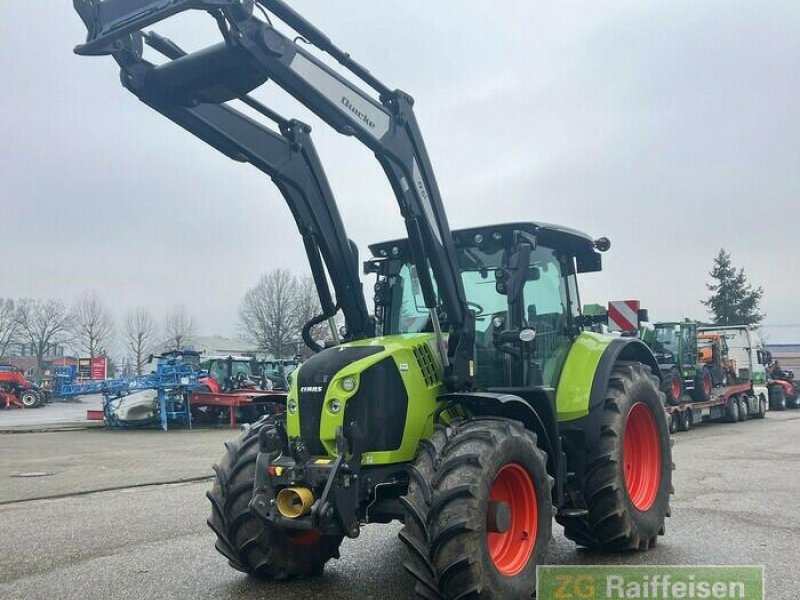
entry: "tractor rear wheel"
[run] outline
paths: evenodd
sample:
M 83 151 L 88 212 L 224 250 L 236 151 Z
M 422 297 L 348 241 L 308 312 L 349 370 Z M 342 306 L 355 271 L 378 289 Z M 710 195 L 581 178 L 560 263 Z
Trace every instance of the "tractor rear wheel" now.
M 536 585 L 536 566 L 542 562 L 552 535 L 552 479 L 546 471 L 547 456 L 537 445 L 537 437 L 518 422 L 505 419 L 482 418 L 457 422 L 448 427 L 439 426 L 430 440 L 423 441 L 412 471 L 408 494 L 401 499 L 406 511 L 405 525 L 399 534 L 410 553 L 405 569 L 416 579 L 415 591 L 418 597 L 430 599 L 479 599 L 494 600 L 531 597 Z
M 784 389 L 779 385 L 774 385 L 769 388 L 770 410 L 782 411 L 786 410 L 787 405 L 785 393 Z
M 671 443 L 663 408 L 663 402 L 657 379 L 648 366 L 635 362 L 618 362 L 612 373 L 605 402 L 597 408 L 600 433 L 596 443 L 586 449 L 587 472 L 583 491 L 589 514 L 585 516 L 558 516 L 557 520 L 564 526 L 566 537 L 583 546 L 601 549 L 627 550 L 632 549 L 646 550 L 655 546 L 658 535 L 664 535 L 665 517 L 669 515 L 669 497 L 672 492 L 672 476 Z
M 664 390 L 666 397 L 667 403 L 672 406 L 675 406 L 680 404 L 683 393 L 683 382 L 682 377 L 677 368 L 673 367 L 669 371 L 664 378 Z
M 233 568 L 262 579 L 283 580 L 298 577 L 306 577 L 320 573 L 328 560 L 339 557 L 338 549 L 343 536 L 324 536 L 311 532 L 292 532 L 277 527 L 263 520 L 250 511 L 249 504 L 253 493 L 256 458 L 258 454 L 258 434 L 261 429 L 274 427 L 274 417 L 268 417 L 251 426 L 245 425 L 237 440 L 225 442 L 225 452 L 219 464 L 214 466 L 215 478 L 212 488 L 207 494 L 212 506 L 212 511 L 207 523 L 217 536 L 216 549 L 225 557 Z
M 693 392 L 693 399 L 696 401 L 707 401 L 710 399 L 713 387 L 713 380 L 711 372 L 707 367 L 703 367 L 698 371 Z
M 40 397 L 35 390 L 31 389 L 26 390 L 22 390 L 20 394 L 20 401 L 22 405 L 26 408 L 33 408 L 41 406 L 41 401 Z

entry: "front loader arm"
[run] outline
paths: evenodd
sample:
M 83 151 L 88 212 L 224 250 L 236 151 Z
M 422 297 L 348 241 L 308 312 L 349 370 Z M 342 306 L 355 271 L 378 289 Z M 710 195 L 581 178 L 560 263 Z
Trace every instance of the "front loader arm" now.
M 345 318 L 348 340 L 374 336 L 374 323 L 368 314 L 359 276 L 357 250 L 347 236 L 332 192 L 310 136 L 310 127 L 298 121 L 284 119 L 245 94 L 240 100 L 277 123 L 280 135 L 241 112 L 222 103 L 180 101 L 185 88 L 162 76 L 154 76 L 157 67 L 142 58 L 142 40 L 174 61 L 187 55 L 168 39 L 152 34 L 136 34 L 126 49 L 114 55 L 122 69 L 122 84 L 146 104 L 232 159 L 241 162 L 248 162 L 271 177 L 289 206 L 301 234 L 317 289 L 324 317 L 332 320 L 339 307 Z M 335 290 L 337 306 L 333 300 L 327 283 L 326 266 Z M 313 348 L 315 344 L 306 334 L 305 343 Z
M 89 32 L 86 43 L 76 48 L 78 54 L 125 54 L 142 28 L 188 9 L 205 10 L 217 19 L 225 42 L 153 68 L 153 78 L 172 84 L 178 101 L 217 94 L 220 87 L 236 91 L 235 97 L 248 92 L 270 78 L 342 134 L 354 136 L 373 151 L 388 177 L 404 218 L 423 293 L 439 343 L 451 390 L 471 387 L 474 346 L 474 319 L 467 306 L 451 232 L 433 170 L 413 110 L 413 100 L 403 92 L 390 90 L 281 0 L 73 0 Z M 277 29 L 267 20 L 256 18 L 253 9 L 257 5 L 285 22 L 309 43 L 329 54 L 372 89 L 365 92 Z M 437 306 L 441 303 L 451 329 L 446 352 L 440 331 Z

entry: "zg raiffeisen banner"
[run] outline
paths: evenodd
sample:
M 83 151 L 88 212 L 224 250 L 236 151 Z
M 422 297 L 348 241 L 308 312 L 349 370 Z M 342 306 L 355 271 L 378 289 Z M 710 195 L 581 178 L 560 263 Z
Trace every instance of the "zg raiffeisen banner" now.
M 646 600 L 698 599 L 707 600 L 725 599 L 750 600 L 764 600 L 764 586 L 763 567 L 758 566 L 539 566 L 537 573 L 537 597 L 544 600 L 625 600 L 629 599 Z

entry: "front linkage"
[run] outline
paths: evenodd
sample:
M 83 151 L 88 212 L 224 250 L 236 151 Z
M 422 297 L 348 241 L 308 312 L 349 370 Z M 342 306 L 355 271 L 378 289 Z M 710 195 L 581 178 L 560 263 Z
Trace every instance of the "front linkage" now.
M 253 495 L 249 507 L 259 518 L 278 527 L 290 530 L 311 531 L 330 536 L 359 537 L 361 522 L 370 521 L 369 508 L 374 507 L 373 518 L 382 522 L 390 520 L 378 502 L 378 486 L 403 484 L 405 479 L 398 471 L 402 466 L 395 465 L 390 468 L 368 467 L 365 474 L 361 468 L 365 436 L 355 421 L 349 423 L 348 427 L 339 429 L 337 437 L 337 456 L 333 458 L 311 457 L 300 438 L 289 439 L 281 421 L 275 421 L 273 427 L 262 426 L 258 436 L 259 451 L 256 461 Z

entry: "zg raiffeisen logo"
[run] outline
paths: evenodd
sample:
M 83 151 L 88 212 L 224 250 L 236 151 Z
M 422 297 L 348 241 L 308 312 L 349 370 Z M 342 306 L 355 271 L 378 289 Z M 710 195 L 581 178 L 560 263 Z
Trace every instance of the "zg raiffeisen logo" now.
M 680 566 L 539 566 L 537 574 L 537 597 L 543 600 L 654 600 L 691 599 L 714 600 L 719 599 L 764 600 L 764 587 L 763 566 L 704 566 L 700 567 Z

